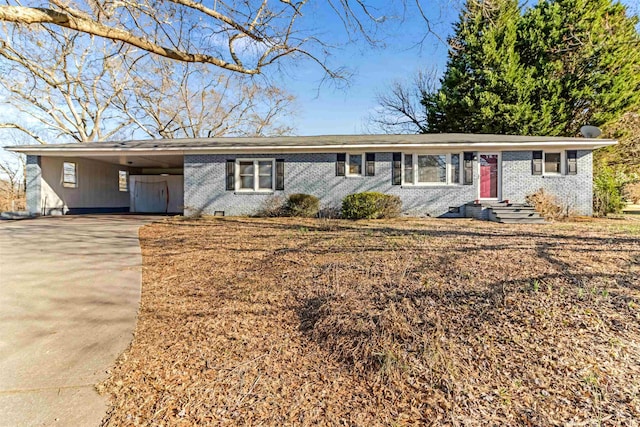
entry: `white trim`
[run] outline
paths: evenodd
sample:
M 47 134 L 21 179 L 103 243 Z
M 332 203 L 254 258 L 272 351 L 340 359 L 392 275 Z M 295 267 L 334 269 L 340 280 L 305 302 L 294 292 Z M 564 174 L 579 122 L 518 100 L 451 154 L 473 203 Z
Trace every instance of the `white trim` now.
M 129 171 L 123 169 L 119 169 L 118 172 L 118 188 L 119 192 L 129 192 L 130 187 L 129 178 L 130 174 Z M 121 175 L 124 171 L 125 176 L 124 177 L 124 182 L 125 186 L 123 190 L 123 188 L 121 179 L 122 179 Z
M 235 191 L 239 193 L 273 193 L 275 190 L 275 158 L 235 158 Z M 253 178 L 254 180 L 254 185 L 253 189 L 241 188 L 240 171 L 240 162 L 253 162 L 254 166 Z M 259 187 L 259 162 L 271 162 L 271 188 L 269 189 Z
M 116 147 L 97 147 L 87 148 L 85 144 L 78 144 L 78 148 L 57 148 L 53 145 L 45 146 L 10 146 L 4 147 L 7 151 L 19 152 L 27 154 L 51 156 L 107 156 L 116 154 L 149 155 L 221 154 L 229 154 L 248 153 L 254 154 L 273 153 L 297 153 L 306 152 L 329 153 L 353 151 L 358 152 L 391 152 L 421 150 L 449 151 L 453 152 L 476 151 L 519 151 L 542 150 L 546 147 L 551 147 L 563 150 L 579 150 L 583 149 L 592 150 L 603 147 L 618 144 L 615 140 L 586 139 L 576 138 L 576 141 L 543 141 L 497 143 L 493 142 L 415 143 L 404 142 L 396 143 L 353 143 L 318 145 L 306 144 L 294 145 L 281 145 L 277 144 L 257 146 L 239 145 L 212 147 L 158 147 L 154 148 Z M 208 143 L 205 139 L 192 142 Z M 98 145 L 107 143 L 93 143 Z
M 345 160 L 345 177 L 361 177 L 365 176 L 364 170 L 366 166 L 365 163 L 365 153 L 346 153 Z M 359 156 L 361 159 L 360 170 L 360 174 L 354 174 L 350 173 L 350 158 L 353 156 Z
M 542 176 L 562 176 L 566 175 L 566 150 L 555 151 L 547 150 L 542 150 Z M 554 172 L 546 172 L 546 154 L 557 154 L 560 153 L 560 173 Z
M 478 200 L 502 200 L 502 152 L 478 152 L 477 157 L 478 167 L 477 178 L 476 180 L 477 184 L 477 188 Z M 493 198 L 481 198 L 481 176 L 480 159 L 482 155 L 498 155 L 497 173 L 498 171 L 497 184 L 497 197 Z
M 67 188 L 78 188 L 78 163 L 74 161 L 62 161 L 62 172 L 61 181 L 62 187 Z M 74 182 L 69 181 L 65 181 L 65 164 L 73 165 L 73 176 Z
M 463 152 L 452 152 L 448 153 L 440 152 L 419 151 L 415 152 L 402 152 L 401 163 L 401 186 L 422 187 L 447 186 L 459 186 L 461 185 L 463 169 Z M 418 156 L 425 156 L 423 155 L 441 156 L 445 156 L 445 182 L 418 182 L 419 173 L 418 168 Z M 452 167 L 451 162 L 451 156 L 455 154 L 459 156 L 458 171 L 459 169 L 459 179 L 457 183 L 452 182 L 451 177 L 451 171 Z M 405 182 L 405 155 L 412 155 L 412 168 L 413 182 Z

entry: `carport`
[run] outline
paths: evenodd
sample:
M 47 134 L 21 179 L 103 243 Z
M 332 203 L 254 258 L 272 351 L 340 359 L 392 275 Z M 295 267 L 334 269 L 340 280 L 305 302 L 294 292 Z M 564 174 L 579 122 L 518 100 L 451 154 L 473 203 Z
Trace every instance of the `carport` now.
M 11 150 L 27 154 L 27 209 L 33 215 L 55 215 L 101 213 L 122 213 L 126 212 L 182 214 L 184 202 L 184 180 L 183 175 L 184 157 L 182 152 L 160 152 L 150 149 L 126 150 L 119 143 L 83 144 L 55 145 L 36 147 L 7 147 Z

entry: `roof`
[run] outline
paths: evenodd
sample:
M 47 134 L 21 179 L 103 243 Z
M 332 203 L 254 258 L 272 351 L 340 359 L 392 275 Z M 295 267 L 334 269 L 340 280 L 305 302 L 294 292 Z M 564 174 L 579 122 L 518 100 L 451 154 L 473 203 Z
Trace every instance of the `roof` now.
M 5 148 L 11 151 L 42 155 L 93 155 L 128 152 L 139 154 L 191 154 L 253 152 L 324 152 L 342 150 L 370 149 L 380 151 L 390 151 L 408 149 L 435 149 L 449 147 L 459 149 L 498 149 L 525 150 L 537 147 L 560 147 L 578 149 L 593 149 L 615 144 L 615 140 L 582 138 L 481 134 L 423 134 L 401 135 L 397 134 L 355 135 L 288 136 L 276 137 L 232 137 L 135 140 L 105 142 L 10 146 Z

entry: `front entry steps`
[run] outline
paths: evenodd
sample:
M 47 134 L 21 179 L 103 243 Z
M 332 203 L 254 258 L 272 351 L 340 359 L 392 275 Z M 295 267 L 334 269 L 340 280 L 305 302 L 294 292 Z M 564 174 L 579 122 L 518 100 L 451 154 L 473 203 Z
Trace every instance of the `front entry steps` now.
M 466 216 L 486 220 L 502 223 L 512 223 L 541 224 L 546 222 L 535 210 L 531 205 L 520 203 L 497 202 L 470 203 L 466 205 Z
M 523 223 L 532 224 L 545 223 L 545 220 L 535 210 L 533 206 L 527 204 L 517 203 L 496 202 L 487 206 L 489 220 L 501 223 Z

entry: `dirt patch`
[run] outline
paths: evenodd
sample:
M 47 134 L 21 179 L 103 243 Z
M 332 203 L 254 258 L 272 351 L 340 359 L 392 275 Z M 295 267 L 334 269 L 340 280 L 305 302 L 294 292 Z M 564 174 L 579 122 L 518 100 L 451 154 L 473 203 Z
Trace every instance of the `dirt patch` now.
M 140 230 L 144 261 L 142 302 L 135 339 L 100 390 L 109 395 L 113 404 L 105 425 L 425 425 L 637 425 L 640 414 L 640 223 L 623 221 L 510 226 L 467 220 L 409 220 L 354 222 L 283 219 L 222 219 L 152 224 Z

